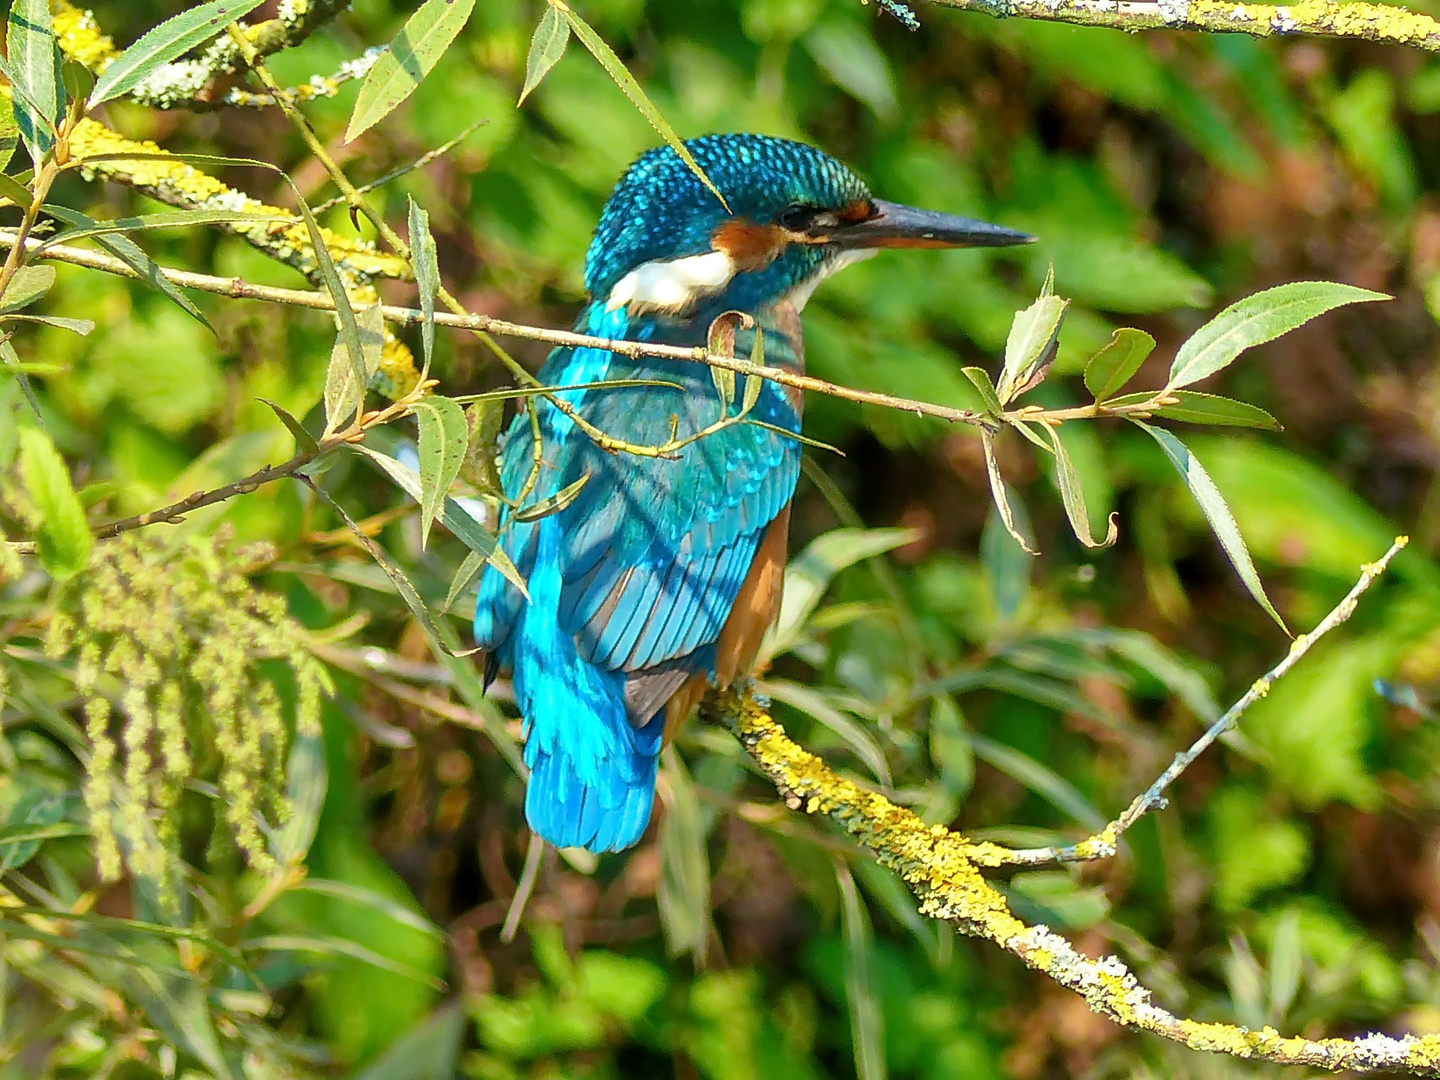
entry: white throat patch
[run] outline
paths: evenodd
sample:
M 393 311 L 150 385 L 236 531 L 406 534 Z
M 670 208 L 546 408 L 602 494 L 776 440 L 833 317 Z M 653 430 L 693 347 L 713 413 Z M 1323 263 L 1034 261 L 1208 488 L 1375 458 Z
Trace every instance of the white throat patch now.
M 878 249 L 853 249 L 842 251 L 822 264 L 818 271 L 793 288 L 785 298 L 798 312 L 802 311 L 814 291 L 823 280 L 848 266 L 878 254 Z
M 655 309 L 672 312 L 683 310 L 702 298 L 720 291 L 730 282 L 736 271 L 733 259 L 724 251 L 712 251 L 705 254 L 670 260 L 656 260 L 643 264 L 626 274 L 613 288 L 606 301 L 606 310 L 612 311 L 625 306 L 634 313 Z

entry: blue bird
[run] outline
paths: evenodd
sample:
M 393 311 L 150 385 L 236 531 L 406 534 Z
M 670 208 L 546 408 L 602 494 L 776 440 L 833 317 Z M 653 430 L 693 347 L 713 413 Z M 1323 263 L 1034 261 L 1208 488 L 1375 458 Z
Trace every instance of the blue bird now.
M 508 667 L 526 727 L 525 759 L 531 771 L 524 805 L 530 828 L 554 845 L 617 852 L 638 842 L 650 819 L 661 743 L 694 708 L 709 683 L 725 687 L 749 674 L 764 634 L 778 613 L 791 501 L 800 471 L 801 446 L 784 432 L 800 432 L 802 395 L 767 380 L 747 417 L 661 458 L 603 450 L 569 414 L 536 397 L 533 415 L 518 415 L 502 441 L 501 478 L 507 493 L 532 506 L 588 476 L 575 498 L 557 512 L 529 521 L 523 511 L 502 513 L 502 544 L 526 581 L 529 598 L 493 571 L 482 578 L 474 622 L 475 643 L 488 651 L 486 680 Z M 763 332 L 766 363 L 798 371 L 804 367 L 799 313 L 821 279 L 882 248 L 1000 246 L 1030 242 L 1030 236 L 991 224 L 879 201 L 849 168 L 809 145 L 751 133 L 694 138 L 685 145 L 725 197 L 728 210 L 668 146 L 645 153 L 623 175 L 603 211 L 585 262 L 588 298 L 575 330 L 602 338 L 690 346 L 704 344 L 712 321 L 729 310 L 745 312 Z M 708 367 L 696 362 L 624 357 L 595 347 L 554 349 L 538 376 L 548 386 L 580 387 L 557 394 L 593 428 L 631 444 L 658 446 L 697 433 L 743 406 L 722 399 Z M 586 384 L 617 379 L 661 380 L 675 387 L 585 388 Z M 756 331 L 736 331 L 735 355 L 749 356 Z M 541 436 L 538 464 L 532 423 Z

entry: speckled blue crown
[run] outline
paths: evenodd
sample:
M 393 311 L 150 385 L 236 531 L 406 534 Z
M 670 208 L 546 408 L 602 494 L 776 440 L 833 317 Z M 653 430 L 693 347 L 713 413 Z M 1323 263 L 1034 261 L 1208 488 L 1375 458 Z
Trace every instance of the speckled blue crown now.
M 645 262 L 702 254 L 711 250 L 711 234 L 730 214 L 669 146 L 647 151 L 626 171 L 607 202 L 586 257 L 586 287 L 592 298 L 602 299 L 626 273 Z M 869 194 L 865 184 L 839 161 L 806 144 L 773 137 L 743 133 L 710 135 L 686 141 L 685 146 L 724 195 L 733 215 L 767 225 L 785 208 L 797 204 L 837 208 Z M 744 275 L 743 290 L 762 300 L 779 294 L 812 271 L 823 253 L 809 245 L 792 245 L 792 250 L 765 271 Z

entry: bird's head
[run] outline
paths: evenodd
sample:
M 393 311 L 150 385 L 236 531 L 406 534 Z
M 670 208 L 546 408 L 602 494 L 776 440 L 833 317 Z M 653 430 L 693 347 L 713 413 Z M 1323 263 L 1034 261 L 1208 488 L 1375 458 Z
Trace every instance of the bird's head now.
M 731 309 L 751 311 L 786 298 L 800 309 L 820 280 L 841 267 L 884 248 L 1006 246 L 1031 242 L 1032 236 L 983 222 L 873 199 L 864 183 L 839 161 L 804 143 L 753 134 L 726 134 L 690 139 L 685 146 L 725 197 L 728 210 L 669 146 L 645 152 L 625 173 L 606 204 L 586 258 L 586 287 L 592 298 L 608 307 L 691 316 Z

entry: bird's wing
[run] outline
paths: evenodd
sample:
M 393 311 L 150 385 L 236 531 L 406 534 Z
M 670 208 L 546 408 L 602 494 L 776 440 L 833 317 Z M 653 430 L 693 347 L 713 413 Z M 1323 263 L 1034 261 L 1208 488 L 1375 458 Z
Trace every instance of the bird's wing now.
M 582 656 L 603 667 L 637 673 L 689 657 L 717 641 L 765 531 L 792 496 L 799 474 L 800 450 L 796 441 L 756 423 L 739 423 L 705 436 L 664 458 L 607 452 L 577 430 L 564 443 L 561 486 L 590 475 L 577 497 L 561 514 L 563 583 L 559 615 L 562 627 L 575 635 Z M 578 411 L 605 434 L 642 446 L 655 446 L 705 429 L 721 416 L 721 403 L 708 368 L 692 362 L 614 359 L 607 377 L 667 380 L 678 388 L 653 386 L 588 392 Z M 778 387 L 767 384 L 749 417 L 775 428 L 798 432 L 798 416 Z M 692 671 L 711 661 L 698 657 Z

